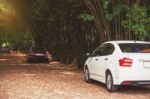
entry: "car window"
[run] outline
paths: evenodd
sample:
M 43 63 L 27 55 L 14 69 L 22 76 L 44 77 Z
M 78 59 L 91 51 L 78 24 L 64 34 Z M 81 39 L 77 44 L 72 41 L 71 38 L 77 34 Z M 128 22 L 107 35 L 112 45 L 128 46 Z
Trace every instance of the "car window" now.
M 109 55 L 113 53 L 115 48 L 113 44 L 108 43 L 106 44 L 105 45 L 103 51 L 103 55 Z
M 123 43 L 119 44 L 119 46 L 122 52 L 125 53 L 150 53 L 150 44 L 140 43 Z
M 102 48 L 101 47 L 103 46 L 101 46 L 97 48 L 96 49 L 92 54 L 91 56 L 93 57 L 96 56 L 102 55 Z
M 37 53 L 41 53 L 42 51 L 42 53 L 46 51 L 46 49 L 41 47 L 33 47 L 32 46 L 31 51 Z
M 114 51 L 114 45 L 113 45 L 109 43 L 105 44 L 104 44 L 100 46 L 96 49 L 92 55 L 93 57 L 96 56 L 100 56 L 109 55 L 113 53 Z
M 95 51 L 95 56 L 102 56 L 103 54 L 103 50 L 104 46 L 103 45 L 99 47 L 98 48 L 96 52 Z

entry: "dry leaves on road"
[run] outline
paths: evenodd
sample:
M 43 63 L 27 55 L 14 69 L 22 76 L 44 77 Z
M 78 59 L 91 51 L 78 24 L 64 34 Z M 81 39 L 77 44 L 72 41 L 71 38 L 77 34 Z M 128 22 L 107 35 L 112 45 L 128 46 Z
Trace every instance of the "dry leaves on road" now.
M 0 57 L 0 99 L 138 99 L 136 98 L 143 99 L 149 99 L 150 95 L 150 88 L 144 87 L 132 87 L 134 86 L 121 87 L 119 91 L 115 93 L 109 93 L 106 89 L 104 85 L 94 81 L 90 84 L 84 82 L 83 77 L 83 72 L 74 68 L 73 66 L 68 66 L 68 65 L 57 62 L 53 62 L 49 64 L 27 64 L 21 60 L 24 60 L 24 57 L 22 57 L 5 55 Z

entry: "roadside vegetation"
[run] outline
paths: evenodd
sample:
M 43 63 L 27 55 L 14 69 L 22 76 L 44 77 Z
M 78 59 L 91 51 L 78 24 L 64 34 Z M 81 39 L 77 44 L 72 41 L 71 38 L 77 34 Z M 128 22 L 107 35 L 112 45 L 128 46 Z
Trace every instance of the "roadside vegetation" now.
M 71 62 L 78 63 L 79 68 L 82 68 L 84 60 L 86 59 L 86 53 L 90 52 L 100 44 L 105 41 L 112 40 L 145 40 L 150 41 L 150 28 L 149 30 L 150 22 L 150 0 L 0 0 L 0 45 L 6 44 L 8 46 L 12 46 L 16 47 L 19 51 L 27 52 L 30 47 L 34 45 L 39 46 L 45 46 L 49 50 L 53 57 L 53 59 L 62 62 L 70 64 Z

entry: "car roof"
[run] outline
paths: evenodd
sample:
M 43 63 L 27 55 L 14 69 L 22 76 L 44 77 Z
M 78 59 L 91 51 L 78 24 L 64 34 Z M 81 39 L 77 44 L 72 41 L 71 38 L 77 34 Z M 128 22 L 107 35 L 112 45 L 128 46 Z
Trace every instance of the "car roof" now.
M 118 40 L 114 41 L 108 41 L 105 43 L 118 43 L 116 44 L 120 43 L 118 44 L 123 43 L 149 43 L 150 45 L 150 42 L 145 41 L 141 41 L 129 40 Z

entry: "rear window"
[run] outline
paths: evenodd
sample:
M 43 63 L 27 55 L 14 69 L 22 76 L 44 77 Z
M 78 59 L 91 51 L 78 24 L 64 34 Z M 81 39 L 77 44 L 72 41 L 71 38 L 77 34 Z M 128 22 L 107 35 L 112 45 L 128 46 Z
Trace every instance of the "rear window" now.
M 125 53 L 150 53 L 150 44 L 140 43 L 123 43 L 119 44 L 119 46 L 122 52 Z
M 46 49 L 41 47 L 32 47 L 31 50 L 32 51 L 36 53 L 42 53 L 46 51 Z

